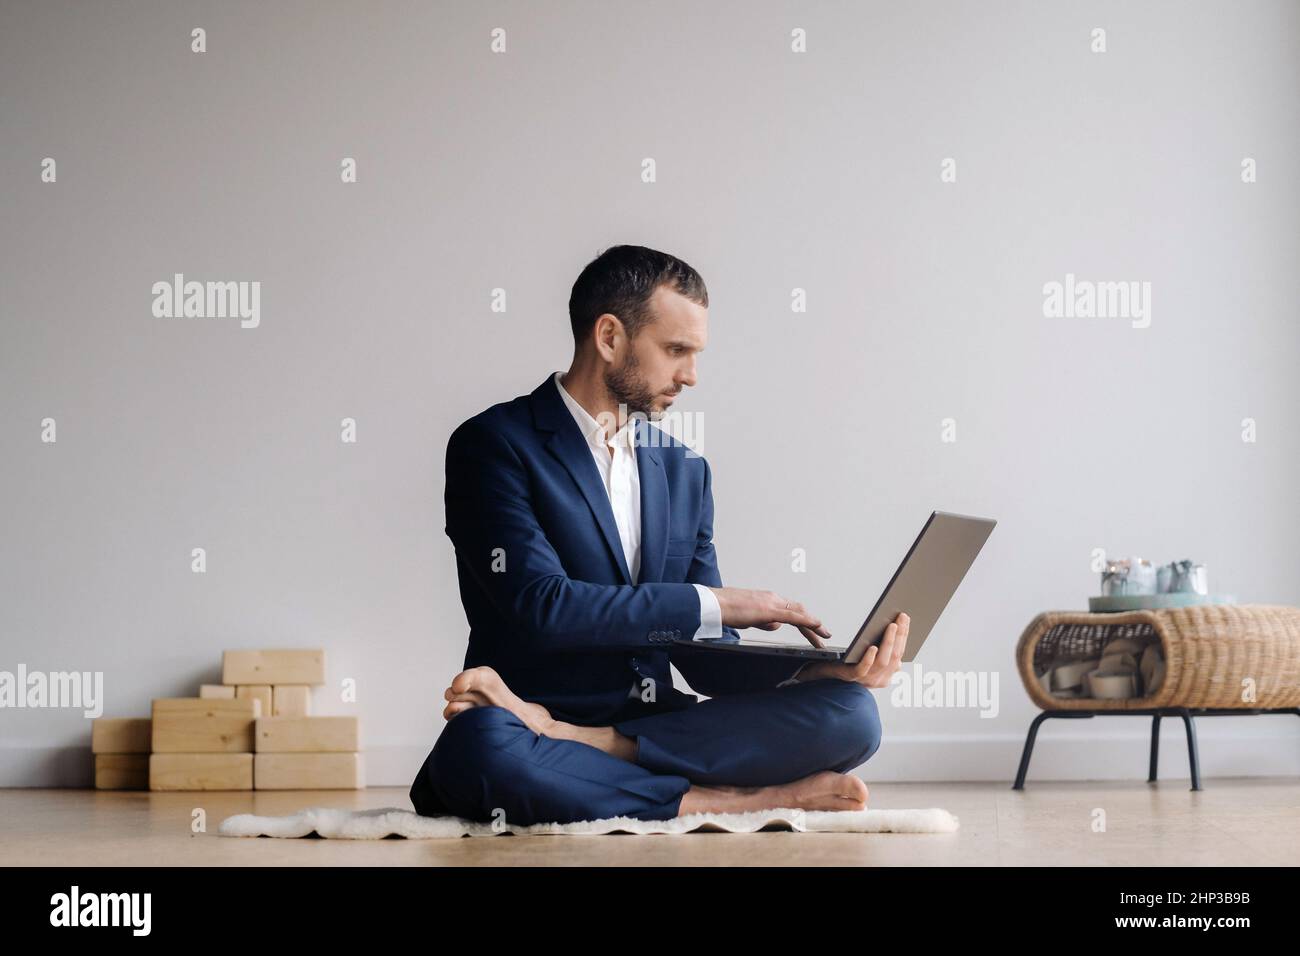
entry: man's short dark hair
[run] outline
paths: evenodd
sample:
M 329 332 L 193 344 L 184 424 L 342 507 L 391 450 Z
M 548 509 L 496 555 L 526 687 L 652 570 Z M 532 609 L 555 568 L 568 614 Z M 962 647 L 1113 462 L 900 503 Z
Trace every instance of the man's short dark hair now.
M 575 344 L 580 345 L 590 334 L 599 316 L 608 312 L 618 317 L 630 338 L 635 338 L 642 327 L 653 318 L 649 306 L 650 297 L 659 286 L 666 285 L 672 290 L 707 308 L 708 294 L 704 281 L 697 271 L 685 262 L 669 254 L 641 246 L 617 245 L 606 250 L 585 266 L 573 286 L 569 303 L 569 313 Z

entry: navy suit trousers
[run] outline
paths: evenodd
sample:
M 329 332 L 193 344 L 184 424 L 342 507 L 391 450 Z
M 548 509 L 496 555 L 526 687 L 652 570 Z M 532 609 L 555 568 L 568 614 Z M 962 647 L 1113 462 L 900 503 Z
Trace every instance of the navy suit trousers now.
M 880 746 L 882 725 L 872 691 L 853 682 L 827 678 L 782 687 L 725 695 L 666 710 L 634 698 L 611 725 L 638 743 L 634 762 L 618 758 L 588 744 L 537 735 L 504 707 L 480 705 L 455 715 L 446 725 L 411 786 L 410 797 L 417 813 L 430 816 L 449 814 L 486 822 L 502 817 L 509 826 L 525 826 L 541 822 L 563 823 L 623 816 L 650 821 L 677 817 L 682 797 L 692 785 L 766 786 L 787 783 L 826 769 L 846 773 L 868 760 Z

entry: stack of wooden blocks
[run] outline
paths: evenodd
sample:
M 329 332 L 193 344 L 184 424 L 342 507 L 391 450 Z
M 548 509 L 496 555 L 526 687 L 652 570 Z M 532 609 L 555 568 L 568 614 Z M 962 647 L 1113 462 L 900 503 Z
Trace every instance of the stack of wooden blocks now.
M 100 718 L 94 721 L 92 736 L 96 789 L 230 790 L 360 789 L 365 786 L 357 716 L 311 716 L 311 687 L 324 685 L 324 652 L 320 650 L 225 651 L 221 685 L 201 685 L 198 697 L 154 699 L 151 718 Z

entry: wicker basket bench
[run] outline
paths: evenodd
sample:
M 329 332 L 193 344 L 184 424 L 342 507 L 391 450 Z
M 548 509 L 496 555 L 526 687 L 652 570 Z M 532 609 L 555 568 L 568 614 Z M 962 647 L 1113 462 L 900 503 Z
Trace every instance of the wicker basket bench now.
M 1016 651 L 1017 666 L 1029 698 L 1042 710 L 1029 729 L 1013 789 L 1022 789 L 1038 728 L 1045 719 L 1105 716 L 1152 716 L 1149 781 L 1156 781 L 1160 722 L 1163 715 L 1182 718 L 1187 737 L 1192 790 L 1201 790 L 1194 717 L 1275 713 L 1300 715 L 1300 608 L 1271 605 L 1205 605 L 1112 613 L 1045 612 L 1035 617 L 1022 633 Z M 1052 665 L 1098 658 L 1107 644 L 1120 637 L 1141 647 L 1157 646 L 1164 661 L 1163 676 L 1152 688 L 1140 687 L 1141 696 L 1124 699 L 1058 696 L 1043 686 L 1043 675 Z

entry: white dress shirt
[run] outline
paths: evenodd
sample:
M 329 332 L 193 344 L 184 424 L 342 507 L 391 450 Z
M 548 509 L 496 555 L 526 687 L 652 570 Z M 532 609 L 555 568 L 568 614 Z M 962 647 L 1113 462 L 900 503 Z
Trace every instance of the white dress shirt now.
M 636 583 L 639 576 L 641 553 L 641 530 L 639 474 L 634 442 L 635 419 L 629 418 L 613 437 L 607 437 L 604 425 L 596 420 L 569 394 L 560 381 L 564 373 L 558 370 L 553 378 L 562 398 L 588 443 L 609 498 L 631 580 Z M 721 608 L 716 595 L 706 586 L 695 584 L 700 604 L 701 623 L 692 640 L 716 639 L 722 636 Z M 639 696 L 640 688 L 635 680 L 628 697 Z M 784 686 L 795 681 L 793 676 L 777 685 Z

